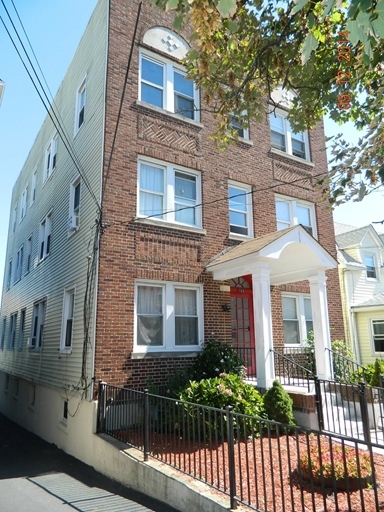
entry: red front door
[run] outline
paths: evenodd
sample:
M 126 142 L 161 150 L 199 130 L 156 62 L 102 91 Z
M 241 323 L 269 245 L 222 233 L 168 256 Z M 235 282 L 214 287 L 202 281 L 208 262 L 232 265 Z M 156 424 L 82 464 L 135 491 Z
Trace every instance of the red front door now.
M 250 280 L 243 278 L 238 278 L 231 281 L 231 313 L 232 335 L 232 346 L 237 349 L 240 356 L 244 361 L 247 371 L 248 376 L 256 376 L 255 353 L 255 348 L 252 291 Z

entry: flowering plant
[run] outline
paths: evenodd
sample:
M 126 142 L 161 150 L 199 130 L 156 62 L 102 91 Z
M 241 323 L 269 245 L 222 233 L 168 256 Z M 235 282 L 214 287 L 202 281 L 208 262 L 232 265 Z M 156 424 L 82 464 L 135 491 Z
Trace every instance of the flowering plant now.
M 364 453 L 359 450 L 334 441 L 330 442 L 312 435 L 310 438 L 308 452 L 300 456 L 299 463 L 300 469 L 304 476 L 311 476 L 316 479 L 320 478 L 342 480 L 354 478 L 363 479 L 371 476 L 372 470 L 369 454 Z

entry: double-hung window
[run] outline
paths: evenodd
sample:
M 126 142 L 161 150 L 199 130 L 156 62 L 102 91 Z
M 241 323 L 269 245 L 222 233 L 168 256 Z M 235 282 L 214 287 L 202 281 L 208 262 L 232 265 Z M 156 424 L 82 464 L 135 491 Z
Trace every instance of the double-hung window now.
M 55 135 L 50 142 L 47 148 L 46 152 L 45 169 L 45 173 L 44 180 L 46 181 L 50 176 L 56 167 L 57 159 L 57 157 L 58 135 L 56 133 Z
M 9 337 L 8 342 L 8 349 L 10 350 L 14 350 L 15 344 L 16 329 L 17 317 L 17 313 L 15 313 L 10 315 Z
M 201 286 L 182 283 L 162 282 L 145 282 L 137 284 L 136 295 L 136 343 L 137 351 L 181 350 L 194 349 L 200 345 L 202 338 L 202 299 Z
M 24 334 L 25 328 L 25 323 L 26 311 L 24 308 L 22 311 L 21 309 L 20 320 L 19 330 L 18 339 L 18 345 L 17 347 L 19 351 L 21 351 L 23 347 Z
M 364 254 L 364 261 L 366 268 L 366 275 L 367 279 L 371 279 L 375 280 L 377 279 L 376 264 L 375 256 L 372 254 Z
M 75 123 L 75 135 L 81 127 L 85 121 L 85 116 L 86 94 L 86 81 L 84 80 L 77 92 L 76 102 Z
M 52 225 L 51 218 L 51 214 L 49 214 L 41 221 L 40 226 L 39 259 L 42 260 L 50 253 L 51 237 L 51 231 Z
M 374 352 L 377 353 L 379 352 L 382 353 L 384 352 L 384 320 L 373 320 L 372 322 L 373 344 Z
M 142 53 L 140 61 L 140 84 L 139 99 L 142 101 L 152 105 L 197 121 L 199 120 L 198 109 L 198 92 L 195 87 L 194 83 L 186 78 L 186 74 L 182 67 L 178 66 L 174 63 L 150 54 Z
M 61 347 L 60 347 L 62 351 L 70 351 L 72 347 L 73 329 L 74 303 L 75 288 L 71 288 L 64 291 L 63 310 L 62 324 L 61 343 Z
M 4 348 L 5 337 L 6 329 L 6 325 L 7 321 L 5 316 L 3 319 L 2 325 L 1 342 L 1 350 L 5 349 Z
M 24 252 L 24 248 L 25 247 L 21 246 L 17 253 L 16 262 L 15 277 L 14 281 L 15 283 L 19 281 L 21 279 L 22 273 L 22 269 Z
M 230 231 L 231 234 L 242 235 L 251 237 L 253 236 L 252 217 L 252 190 L 250 186 L 230 182 L 228 188 L 229 213 Z
M 31 207 L 34 202 L 36 197 L 36 191 L 37 175 L 37 171 L 35 170 L 32 176 L 31 185 L 30 204 Z
M 138 173 L 139 177 L 139 186 L 138 213 L 139 217 L 149 217 L 155 220 L 160 220 L 190 226 L 201 227 L 201 189 L 200 174 L 194 171 L 155 161 L 140 160 Z
M 276 208 L 277 230 L 281 230 L 297 224 L 302 224 L 305 229 L 313 236 L 316 237 L 316 226 L 314 204 L 296 199 L 287 198 L 282 196 L 276 196 L 276 203 L 275 201 Z
M 19 223 L 25 217 L 27 208 L 27 202 L 28 188 L 26 187 L 23 192 L 22 195 L 20 205 L 20 216 Z
M 308 132 L 304 132 L 294 133 L 286 116 L 288 115 L 282 111 L 278 110 L 275 112 L 271 112 L 270 115 L 271 141 L 272 148 L 273 148 L 288 154 L 305 160 L 309 160 L 309 155 Z
M 17 221 L 17 205 L 15 205 L 13 209 L 12 218 L 12 233 L 13 235 L 16 231 Z
M 11 285 L 12 275 L 12 260 L 11 258 L 8 262 L 8 269 L 7 276 L 6 289 L 9 290 Z
M 283 294 L 282 297 L 283 324 L 284 332 L 284 343 L 287 345 L 298 345 L 308 338 L 309 333 L 313 330 L 313 323 L 310 297 L 301 294 L 293 295 L 287 295 Z
M 244 128 L 243 124 L 234 116 L 232 116 L 230 124 L 230 128 L 236 131 L 239 137 L 249 140 L 249 132 L 248 128 Z
M 31 333 L 29 347 L 33 349 L 37 349 L 41 348 L 43 339 L 43 332 L 45 316 L 45 312 L 46 304 L 45 299 L 34 304 L 33 308 Z
M 25 272 L 26 274 L 30 271 L 32 259 L 32 235 L 30 235 L 27 240 L 26 247 L 26 265 Z
M 68 229 L 71 233 L 75 231 L 79 228 L 80 214 L 80 201 L 81 185 L 81 181 L 79 177 L 71 184 L 70 195 L 70 207 L 68 223 Z

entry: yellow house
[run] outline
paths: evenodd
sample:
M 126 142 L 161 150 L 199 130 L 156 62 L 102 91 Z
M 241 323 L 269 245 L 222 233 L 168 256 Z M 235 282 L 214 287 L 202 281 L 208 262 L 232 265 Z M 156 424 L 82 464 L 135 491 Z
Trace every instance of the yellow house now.
M 364 365 L 374 362 L 376 358 L 384 357 L 384 270 L 383 266 L 384 246 L 384 235 L 379 235 L 371 224 L 360 228 L 343 224 L 335 223 L 335 230 L 338 253 L 339 275 L 342 298 L 346 338 L 354 352 L 359 363 Z

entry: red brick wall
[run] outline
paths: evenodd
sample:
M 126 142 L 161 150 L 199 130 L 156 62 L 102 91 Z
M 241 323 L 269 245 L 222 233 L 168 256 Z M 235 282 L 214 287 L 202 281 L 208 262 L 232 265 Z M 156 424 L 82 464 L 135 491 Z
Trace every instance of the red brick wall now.
M 313 167 L 271 154 L 269 124 L 267 118 L 259 124 L 251 123 L 250 135 L 253 145 L 238 142 L 225 151 L 216 150 L 209 137 L 213 130 L 213 120 L 201 104 L 201 127 L 171 117 L 137 105 L 139 42 L 148 28 L 158 25 L 172 27 L 171 18 L 144 1 L 114 148 L 109 171 L 108 166 L 136 19 L 138 1 L 110 0 L 110 29 L 106 113 L 105 163 L 104 178 L 106 182 L 103 200 L 103 220 L 105 227 L 100 246 L 96 339 L 95 374 L 97 380 L 102 379 L 112 384 L 138 386 L 144 386 L 148 377 L 163 383 L 169 371 L 176 365 L 181 369 L 190 362 L 190 358 L 160 358 L 132 359 L 134 332 L 134 286 L 136 278 L 144 278 L 204 284 L 204 314 L 205 336 L 230 341 L 231 337 L 230 313 L 223 312 L 221 306 L 230 302 L 229 294 L 219 290 L 221 282 L 214 282 L 204 268 L 208 260 L 234 242 L 228 239 L 229 225 L 227 195 L 228 179 L 236 180 L 253 186 L 254 236 L 260 236 L 276 230 L 275 209 L 275 192 L 315 202 L 319 196 L 308 180 L 290 184 L 292 178 L 315 175 L 326 171 L 323 128 L 320 124 L 310 135 L 310 144 Z M 203 223 L 206 235 L 133 222 L 136 215 L 138 155 L 145 155 L 200 171 L 202 179 Z M 335 257 L 335 246 L 332 217 L 325 204 L 319 202 L 316 206 L 318 241 Z M 331 324 L 338 336 L 342 337 L 343 324 L 337 275 L 335 271 L 330 271 L 328 284 Z M 274 336 L 277 344 L 282 344 L 281 291 L 278 287 L 272 287 Z M 308 284 L 290 285 L 290 290 L 309 292 Z M 220 197 L 224 200 L 209 204 Z

